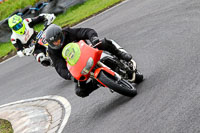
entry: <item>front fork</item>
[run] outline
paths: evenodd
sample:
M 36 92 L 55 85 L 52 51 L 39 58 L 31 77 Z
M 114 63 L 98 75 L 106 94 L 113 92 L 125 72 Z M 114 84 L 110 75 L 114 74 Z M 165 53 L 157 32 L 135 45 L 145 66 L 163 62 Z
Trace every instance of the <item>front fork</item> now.
M 113 71 L 107 66 L 101 62 L 99 62 L 101 61 L 97 62 L 97 65 L 101 66 L 99 67 L 107 68 L 106 71 L 108 73 L 109 73 L 115 77 L 118 81 L 121 80 L 121 76 L 117 73 Z
M 95 79 L 101 84 L 106 87 L 108 87 L 102 83 L 98 78 L 99 73 L 102 71 L 104 71 L 108 73 L 114 77 L 117 81 L 121 80 L 121 76 L 117 73 L 113 71 L 107 66 L 101 62 L 99 60 L 97 63 L 98 68 L 93 72 L 90 73 L 90 76 Z
M 92 72 L 90 73 L 92 78 L 96 79 L 101 85 L 98 87 L 103 86 L 109 88 L 105 85 L 97 78 L 100 72 L 103 71 L 104 71 L 108 73 L 113 76 L 116 80 L 117 81 L 121 80 L 121 76 L 117 73 L 113 71 L 107 66 L 101 62 L 99 61 L 98 60 L 97 64 L 99 68 L 96 69 L 94 73 Z M 111 93 L 115 92 L 111 89 L 109 89 Z

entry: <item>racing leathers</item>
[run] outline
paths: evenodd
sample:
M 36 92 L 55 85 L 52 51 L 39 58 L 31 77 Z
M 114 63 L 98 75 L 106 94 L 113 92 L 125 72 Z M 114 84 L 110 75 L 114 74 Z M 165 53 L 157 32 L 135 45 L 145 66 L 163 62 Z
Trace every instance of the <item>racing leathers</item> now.
M 11 41 L 13 45 L 14 45 L 17 50 L 17 55 L 20 57 L 33 55 L 37 61 L 41 63 L 42 65 L 46 66 L 50 65 L 49 59 L 50 58 L 46 57 L 46 49 L 45 47 L 38 44 L 39 43 L 34 43 L 34 41 L 36 38 L 37 33 L 38 32 L 34 31 L 33 27 L 38 24 L 42 22 L 48 21 L 47 22 L 49 25 L 55 18 L 54 14 L 42 14 L 34 18 L 29 18 L 23 19 L 23 23 L 25 24 L 25 30 L 24 34 L 18 34 L 12 30 Z M 31 44 L 34 44 L 32 47 Z

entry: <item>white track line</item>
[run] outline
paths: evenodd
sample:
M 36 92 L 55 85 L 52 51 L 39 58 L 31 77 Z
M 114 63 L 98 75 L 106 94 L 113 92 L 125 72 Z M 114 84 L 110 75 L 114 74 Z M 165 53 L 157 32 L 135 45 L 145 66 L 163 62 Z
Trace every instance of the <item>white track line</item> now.
M 29 103 L 31 104 L 31 102 L 38 101 L 42 100 L 40 101 L 42 102 L 44 100 L 50 100 L 48 101 L 54 100 L 59 101 L 59 104 L 61 104 L 63 108 L 65 114 L 60 124 L 58 131 L 55 133 L 62 133 L 62 132 L 64 128 L 67 123 L 68 120 L 71 113 L 71 105 L 67 99 L 63 97 L 55 95 L 51 95 L 49 96 L 39 97 L 30 99 L 22 100 L 6 104 L 2 105 L 0 105 L 0 109 L 2 110 L 7 107 L 14 106 L 18 104 L 22 104 Z
M 5 63 L 11 60 L 16 57 L 18 56 L 16 55 L 12 57 L 7 59 L 4 61 L 0 63 L 0 65 Z

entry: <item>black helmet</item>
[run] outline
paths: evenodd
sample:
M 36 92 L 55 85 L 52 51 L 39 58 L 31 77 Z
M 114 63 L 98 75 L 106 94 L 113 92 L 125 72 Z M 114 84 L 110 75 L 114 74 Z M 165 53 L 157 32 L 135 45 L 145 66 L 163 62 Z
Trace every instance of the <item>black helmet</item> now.
M 51 24 L 46 30 L 46 34 L 45 38 L 49 45 L 49 47 L 51 47 L 53 49 L 60 49 L 62 47 L 64 39 L 64 34 L 63 36 L 62 28 L 60 26 L 53 24 Z M 55 45 L 55 41 L 56 43 L 59 39 L 60 40 L 60 44 L 59 45 Z

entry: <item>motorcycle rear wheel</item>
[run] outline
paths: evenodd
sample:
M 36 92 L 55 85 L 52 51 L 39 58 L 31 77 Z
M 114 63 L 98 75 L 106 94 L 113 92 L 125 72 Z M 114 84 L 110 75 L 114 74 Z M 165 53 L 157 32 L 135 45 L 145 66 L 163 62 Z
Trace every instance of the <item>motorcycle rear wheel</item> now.
M 111 75 L 104 71 L 101 71 L 98 77 L 99 80 L 105 85 L 114 91 L 120 94 L 130 97 L 134 97 L 137 93 L 136 87 L 135 89 L 132 85 L 132 84 L 127 81 L 123 79 L 122 79 L 118 81 Z

